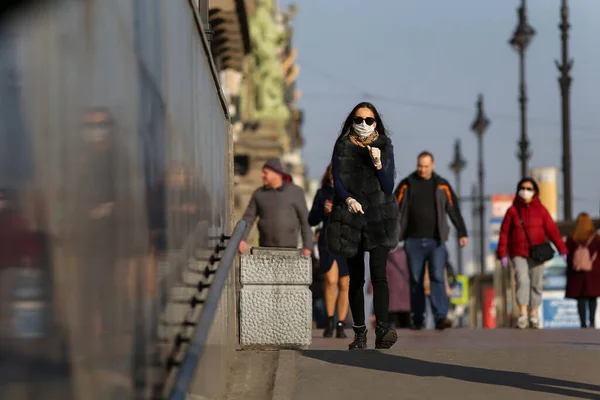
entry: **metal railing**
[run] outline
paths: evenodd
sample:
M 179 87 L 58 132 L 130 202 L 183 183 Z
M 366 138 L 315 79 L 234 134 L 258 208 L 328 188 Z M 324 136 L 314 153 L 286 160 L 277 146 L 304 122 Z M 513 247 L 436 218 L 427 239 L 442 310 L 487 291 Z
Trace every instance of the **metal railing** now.
M 177 373 L 176 379 L 168 398 L 170 400 L 185 400 L 187 391 L 191 384 L 193 379 L 195 369 L 203 353 L 213 320 L 218 308 L 223 288 L 227 280 L 234 262 L 238 250 L 239 244 L 242 240 L 247 224 L 243 221 L 239 221 L 236 226 L 231 236 L 220 260 L 210 287 L 195 331 L 190 341 L 185 356 Z

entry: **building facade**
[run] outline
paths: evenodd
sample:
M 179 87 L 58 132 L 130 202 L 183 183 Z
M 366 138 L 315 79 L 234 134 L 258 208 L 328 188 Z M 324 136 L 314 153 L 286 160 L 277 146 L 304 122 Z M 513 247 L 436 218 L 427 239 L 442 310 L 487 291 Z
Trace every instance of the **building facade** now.
M 223 90 L 228 101 L 232 124 L 232 134 L 234 145 L 234 215 L 237 220 L 241 218 L 253 192 L 262 185 L 261 173 L 262 167 L 267 160 L 276 157 L 280 158 L 287 172 L 291 174 L 296 184 L 305 189 L 307 184 L 304 164 L 301 152 L 303 145 L 302 128 L 302 111 L 296 106 L 301 94 L 295 84 L 299 71 L 296 61 L 297 51 L 292 44 L 293 33 L 292 22 L 298 10 L 294 5 L 285 10 L 279 9 L 275 0 L 217 0 L 210 3 L 210 13 L 211 28 L 214 32 L 213 47 L 215 62 L 219 69 Z M 242 14 L 248 18 L 246 25 L 235 21 L 232 3 L 236 3 L 238 22 Z M 247 242 L 255 246 L 258 240 L 257 231 L 254 227 Z M 225 5 L 226 1 L 231 3 L 228 9 Z M 238 12 L 243 7 L 244 13 Z

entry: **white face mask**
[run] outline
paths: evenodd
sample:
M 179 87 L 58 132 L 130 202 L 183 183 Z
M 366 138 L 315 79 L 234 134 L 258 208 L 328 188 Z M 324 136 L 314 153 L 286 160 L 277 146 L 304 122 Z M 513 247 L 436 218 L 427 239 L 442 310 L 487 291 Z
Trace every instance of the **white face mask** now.
M 534 195 L 534 193 L 533 191 L 521 190 L 518 193 L 519 197 L 527 201 L 531 199 Z
M 374 132 L 375 128 L 375 124 L 369 125 L 368 126 L 364 120 L 361 124 L 358 124 L 354 123 L 353 126 L 353 131 L 357 134 L 362 138 L 366 138 L 367 137 Z

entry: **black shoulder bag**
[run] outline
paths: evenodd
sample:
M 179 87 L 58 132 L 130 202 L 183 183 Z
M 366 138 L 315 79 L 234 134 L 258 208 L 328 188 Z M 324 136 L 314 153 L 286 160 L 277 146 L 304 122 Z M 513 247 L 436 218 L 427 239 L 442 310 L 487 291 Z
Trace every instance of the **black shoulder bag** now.
M 550 260 L 554 257 L 555 252 L 549 242 L 547 242 L 537 245 L 533 245 L 529 236 L 523 220 L 519 211 L 516 212 L 519 216 L 520 222 L 525 234 L 528 244 L 530 248 L 530 258 L 534 261 L 540 264 Z

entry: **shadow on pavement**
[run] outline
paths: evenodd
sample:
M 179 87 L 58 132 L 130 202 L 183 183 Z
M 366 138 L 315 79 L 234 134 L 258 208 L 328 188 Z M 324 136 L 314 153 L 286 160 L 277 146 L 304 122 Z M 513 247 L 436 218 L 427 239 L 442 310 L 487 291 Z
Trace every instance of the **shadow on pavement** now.
M 600 385 L 581 383 L 533 375 L 527 373 L 507 371 L 457 365 L 426 361 L 403 356 L 398 356 L 372 350 L 364 350 L 359 352 L 341 351 L 314 351 L 309 350 L 300 352 L 303 356 L 335 364 L 422 377 L 445 377 L 468 382 L 510 387 L 529 391 L 567 396 L 574 398 L 600 400 Z M 587 393 L 578 390 L 586 390 L 598 393 Z

